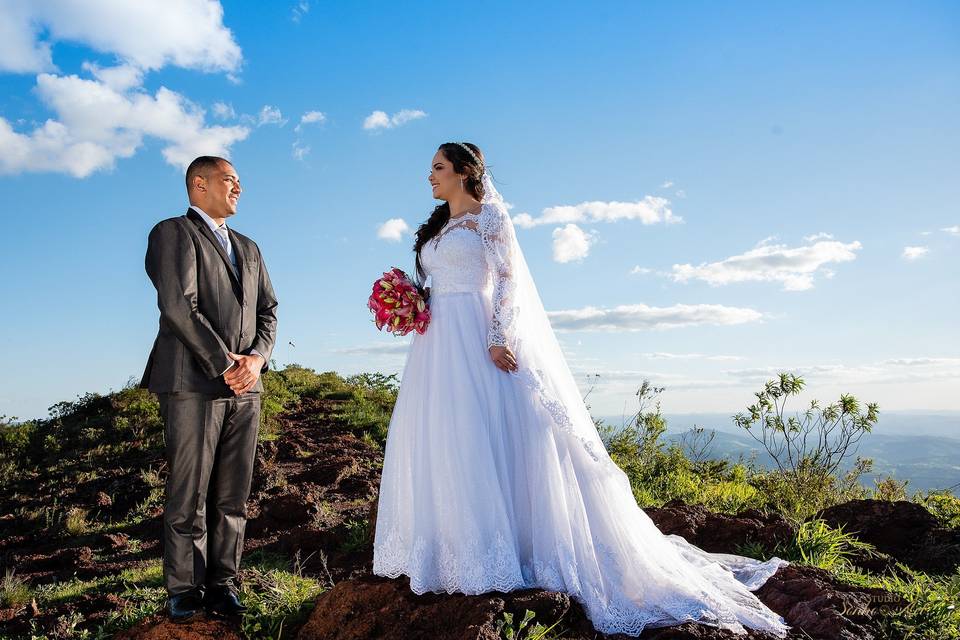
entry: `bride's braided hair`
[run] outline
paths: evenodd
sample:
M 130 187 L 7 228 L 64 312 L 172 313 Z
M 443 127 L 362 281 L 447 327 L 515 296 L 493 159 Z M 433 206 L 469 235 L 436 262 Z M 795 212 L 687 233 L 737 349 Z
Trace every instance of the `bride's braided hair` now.
M 482 179 L 484 168 L 484 161 L 483 154 L 477 146 L 468 142 L 459 143 L 449 142 L 440 145 L 439 150 L 452 165 L 455 172 L 463 176 L 463 188 L 478 201 L 482 201 L 484 194 Z M 450 218 L 450 207 L 446 201 L 434 208 L 427 221 L 420 225 L 415 235 L 415 243 L 413 248 L 416 254 L 416 269 L 418 282 L 422 284 L 426 278 L 421 262 L 420 255 L 422 247 L 432 238 L 436 236 Z

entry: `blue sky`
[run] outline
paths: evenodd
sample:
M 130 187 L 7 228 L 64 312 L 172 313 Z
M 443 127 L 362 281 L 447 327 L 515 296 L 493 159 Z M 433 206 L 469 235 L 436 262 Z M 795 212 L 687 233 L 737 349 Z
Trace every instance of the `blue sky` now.
M 156 298 L 142 267 L 147 233 L 158 220 L 184 212 L 183 163 L 201 152 L 230 154 L 245 187 L 233 226 L 260 244 L 281 302 L 277 364 L 296 362 L 321 370 L 401 372 L 405 342 L 376 332 L 364 303 L 373 279 L 390 265 L 412 268 L 411 233 L 434 206 L 425 178 L 438 143 L 465 139 L 480 144 L 516 220 L 520 241 L 574 372 L 588 389 L 588 374 L 600 374 L 589 402 L 597 415 L 620 414 L 644 377 L 665 388 L 663 407 L 669 412 L 740 411 L 778 370 L 803 374 L 811 398 L 829 402 L 845 392 L 895 410 L 960 410 L 960 350 L 957 335 L 960 228 L 960 8 L 954 3 L 463 3 L 143 2 L 124 8 L 57 0 L 36 7 L 4 5 L 0 52 L 0 199 L 3 203 L 0 291 L 9 364 L 0 373 L 0 415 L 44 416 L 49 405 L 87 391 L 114 390 L 140 374 L 157 328 Z

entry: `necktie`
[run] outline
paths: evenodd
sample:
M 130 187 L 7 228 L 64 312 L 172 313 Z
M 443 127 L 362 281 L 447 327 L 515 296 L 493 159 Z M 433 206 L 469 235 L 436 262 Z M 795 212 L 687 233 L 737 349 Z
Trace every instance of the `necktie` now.
M 232 265 L 236 270 L 236 259 L 232 251 L 226 227 L 224 226 L 220 226 L 215 230 L 215 234 L 220 242 Z
M 229 240 L 225 226 L 221 226 L 216 228 L 215 232 L 225 252 L 229 253 Z

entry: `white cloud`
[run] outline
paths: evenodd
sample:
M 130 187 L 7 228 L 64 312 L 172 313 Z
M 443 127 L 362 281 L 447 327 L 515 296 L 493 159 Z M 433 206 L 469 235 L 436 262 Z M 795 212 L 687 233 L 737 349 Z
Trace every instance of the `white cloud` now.
M 285 125 L 288 120 L 283 118 L 282 114 L 279 108 L 269 105 L 264 105 L 256 118 L 257 126 L 262 126 L 270 124 L 275 124 L 281 127 Z
M 297 140 L 292 145 L 292 154 L 295 159 L 302 161 L 305 156 L 309 154 L 311 150 L 310 146 L 304 144 Z
M 299 132 L 304 125 L 309 124 L 322 124 L 326 122 L 326 114 L 322 112 L 314 110 L 315 111 L 308 111 L 302 115 L 299 123 L 295 128 L 295 132 Z
M 661 186 L 662 189 L 666 189 L 672 187 L 674 184 L 674 182 L 669 180 L 664 182 Z
M 410 347 L 409 340 L 400 340 L 393 342 L 358 346 L 335 349 L 334 353 L 353 355 L 373 355 L 396 354 L 405 354 Z
M 296 23 L 299 23 L 304 16 L 310 11 L 310 3 L 306 0 L 301 0 L 296 3 L 291 12 L 291 20 Z
M 705 263 L 695 266 L 688 264 L 675 264 L 672 268 L 672 278 L 679 283 L 691 280 L 702 280 L 713 286 L 718 286 L 747 281 L 770 281 L 781 282 L 785 291 L 798 291 L 812 288 L 815 275 L 829 271 L 824 265 L 851 261 L 856 258 L 856 253 L 862 246 L 860 242 L 843 243 L 838 241 L 819 240 L 812 245 L 790 248 L 783 244 L 768 244 L 772 237 L 760 241 L 754 248 L 742 254 L 730 257 L 719 262 Z
M 242 53 L 231 32 L 223 23 L 223 8 L 216 0 L 139 0 L 133 3 L 114 0 L 47 0 L 32 2 L 6 0 L 0 3 L 0 71 L 23 73 L 52 71 L 56 69 L 52 59 L 52 45 L 57 42 L 82 44 L 102 53 L 115 55 L 124 62 L 144 70 L 156 70 L 168 65 L 207 71 L 238 71 L 242 61 Z
M 205 71 L 236 72 L 240 67 L 243 55 L 223 21 L 222 5 L 212 0 L 145 0 L 133 3 L 105 0 L 50 0 L 32 3 L 0 0 L 0 71 L 22 72 L 55 71 L 52 45 L 61 41 L 82 45 L 115 57 L 119 63 L 108 68 L 86 61 L 81 66 L 93 79 L 42 72 L 37 78 L 35 93 L 54 115 L 30 130 L 19 131 L 5 118 L 0 116 L 0 175 L 30 171 L 55 171 L 81 177 L 113 167 L 117 158 L 131 157 L 149 136 L 165 143 L 161 153 L 168 162 L 183 169 L 197 154 L 229 155 L 230 146 L 248 136 L 248 127 L 205 126 L 205 111 L 180 94 L 162 86 L 152 95 L 143 89 L 144 72 L 170 65 Z
M 889 359 L 877 362 L 855 365 L 836 363 L 805 365 L 782 367 L 758 367 L 742 369 L 726 370 L 723 373 L 738 380 L 741 384 L 761 384 L 778 376 L 779 372 L 786 371 L 819 382 L 830 382 L 850 384 L 905 383 L 924 382 L 949 378 L 960 378 L 960 358 L 947 358 L 913 358 Z
M 57 171 L 83 178 L 96 171 L 112 167 L 116 158 L 130 158 L 142 144 L 145 137 L 154 137 L 166 143 L 162 153 L 167 162 L 184 169 L 195 156 L 206 154 L 229 156 L 230 145 L 247 137 L 249 130 L 245 127 L 204 126 L 204 111 L 179 94 L 161 86 L 154 97 L 142 91 L 120 92 L 99 81 L 84 79 L 74 75 L 64 77 L 50 74 L 38 76 L 36 93 L 58 116 L 58 120 L 50 119 L 27 134 L 16 132 L 4 118 L 0 117 L 0 173 L 7 174 L 29 171 Z
M 753 309 L 711 304 L 700 304 L 694 305 L 678 304 L 668 307 L 653 307 L 643 304 L 636 305 L 622 305 L 609 309 L 590 307 L 579 309 L 548 312 L 553 328 L 558 331 L 574 331 L 578 330 L 601 331 L 633 331 L 707 325 L 733 325 L 762 321 L 764 314 Z
M 929 253 L 929 248 L 922 246 L 907 246 L 903 248 L 902 257 L 908 260 L 916 260 Z
M 948 357 L 916 357 L 912 358 L 893 358 L 882 361 L 881 364 L 888 365 L 913 367 L 914 366 L 960 366 L 960 358 Z
M 960 236 L 960 225 L 956 225 L 948 227 L 942 228 L 941 230 L 955 236 Z
M 683 360 L 699 359 L 711 361 L 735 361 L 744 360 L 745 358 L 741 356 L 729 355 L 710 355 L 698 353 L 682 353 L 656 352 L 638 354 L 642 357 L 650 359 Z
M 94 63 L 88 62 L 84 62 L 81 66 L 83 70 L 87 71 L 103 84 L 116 91 L 123 92 L 138 87 L 142 84 L 143 75 L 143 71 L 137 67 L 127 64 L 123 64 L 113 67 L 103 68 Z
M 379 225 L 377 232 L 378 238 L 392 242 L 399 242 L 403 240 L 404 235 L 410 233 L 410 227 L 402 218 L 392 218 Z
M 813 235 L 805 236 L 803 239 L 807 242 L 813 242 L 817 240 L 824 239 L 833 239 L 834 236 L 832 234 L 824 232 L 819 232 Z
M 586 232 L 574 224 L 567 224 L 566 226 L 558 228 L 553 231 L 553 260 L 559 263 L 564 263 L 583 260 L 589 254 L 590 246 L 596 242 L 594 234 Z
M 669 224 L 682 222 L 682 218 L 674 215 L 669 207 L 670 203 L 667 199 L 655 196 L 647 196 L 635 202 L 617 202 L 591 201 L 573 205 L 558 206 L 545 208 L 539 217 L 535 218 L 525 213 L 519 214 L 513 218 L 514 225 L 523 228 L 530 228 L 541 225 L 586 222 L 615 222 L 619 220 L 640 220 L 645 226 L 662 222 Z
M 905 367 L 899 365 L 898 361 L 890 360 L 859 365 L 829 364 L 754 367 L 741 369 L 723 370 L 720 378 L 703 378 L 691 377 L 685 374 L 640 370 L 611 370 L 578 368 L 578 377 L 584 373 L 599 374 L 597 378 L 591 378 L 590 383 L 599 386 L 621 387 L 624 394 L 635 389 L 643 379 L 651 380 L 656 386 L 664 386 L 670 391 L 727 388 L 757 389 L 770 380 L 776 379 L 782 371 L 802 376 L 809 384 L 828 384 L 834 386 L 858 386 L 866 384 L 928 384 L 932 381 L 960 378 L 960 358 L 915 358 L 904 361 L 930 361 L 929 366 Z
M 232 105 L 217 101 L 212 106 L 212 111 L 217 118 L 223 120 L 227 120 L 236 118 L 236 113 Z
M 645 275 L 653 272 L 653 269 L 642 267 L 636 265 L 631 269 L 630 274 L 633 275 Z
M 681 199 L 685 199 L 687 196 L 685 190 L 678 190 L 675 192 L 675 196 Z
M 365 118 L 363 125 L 364 130 L 391 129 L 402 125 L 414 120 L 426 117 L 428 114 L 421 110 L 409 110 L 405 109 L 395 113 L 391 116 L 383 111 L 375 111 Z

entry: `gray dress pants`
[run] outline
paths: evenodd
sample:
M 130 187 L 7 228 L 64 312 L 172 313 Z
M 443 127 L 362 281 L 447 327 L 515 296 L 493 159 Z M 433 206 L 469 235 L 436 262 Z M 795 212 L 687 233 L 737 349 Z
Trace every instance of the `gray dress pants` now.
M 236 577 L 241 557 L 246 519 L 246 502 L 250 491 L 257 440 L 260 410 L 260 393 L 249 392 L 241 396 L 220 397 L 192 392 L 159 393 L 161 414 L 165 424 L 165 449 L 169 469 L 163 517 L 163 570 L 165 587 L 171 596 L 199 587 L 227 584 Z

